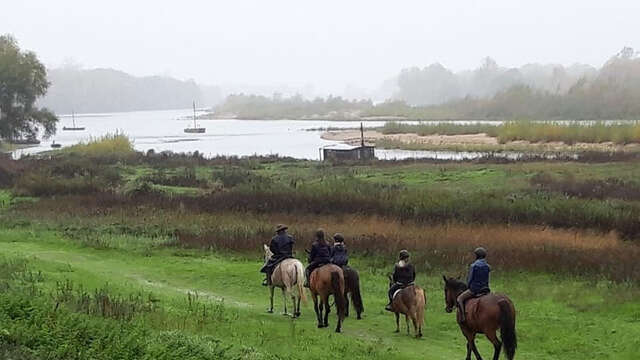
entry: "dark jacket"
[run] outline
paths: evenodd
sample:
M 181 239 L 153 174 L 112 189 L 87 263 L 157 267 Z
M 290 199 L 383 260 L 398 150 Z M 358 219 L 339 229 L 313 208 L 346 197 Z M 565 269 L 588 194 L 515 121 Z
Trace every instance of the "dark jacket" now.
M 398 264 L 395 265 L 393 275 L 393 281 L 404 285 L 408 285 L 414 282 L 416 274 L 415 273 L 415 269 L 413 265 L 409 263 L 402 266 Z
M 326 243 L 322 244 L 316 241 L 312 245 L 312 247 L 308 257 L 308 262 L 311 263 L 313 262 L 318 263 L 329 263 L 331 258 L 331 249 L 330 245 Z
M 270 249 L 273 254 L 272 259 L 284 259 L 293 257 L 293 246 L 295 242 L 292 236 L 288 234 L 284 233 L 273 237 L 270 244 Z
M 468 277 L 468 286 L 472 293 L 476 294 L 490 291 L 489 284 L 489 274 L 491 270 L 489 265 L 485 259 L 478 259 L 471 265 Z
M 331 262 L 336 265 L 341 267 L 347 265 L 348 263 L 348 255 L 347 248 L 341 243 L 337 243 L 332 247 L 331 252 Z

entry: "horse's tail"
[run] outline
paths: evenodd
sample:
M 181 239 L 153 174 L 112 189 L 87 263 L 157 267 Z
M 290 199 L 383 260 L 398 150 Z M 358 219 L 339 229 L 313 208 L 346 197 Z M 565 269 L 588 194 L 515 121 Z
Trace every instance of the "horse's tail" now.
M 349 275 L 350 281 L 349 287 L 351 288 L 352 298 L 353 304 L 358 314 L 364 312 L 364 308 L 362 299 L 360 291 L 359 280 L 359 276 L 355 270 L 351 270 L 350 277 Z
M 422 327 L 424 323 L 424 314 L 426 306 L 426 293 L 424 289 L 421 288 L 419 289 L 421 294 L 416 294 L 417 296 L 421 295 L 422 299 L 422 301 L 418 303 L 417 309 L 416 311 L 417 321 L 420 328 L 422 328 Z
M 334 270 L 331 274 L 331 283 L 334 297 L 339 319 L 341 321 L 345 318 L 346 302 L 344 296 L 344 282 L 341 287 L 340 280 L 340 273 Z
M 305 275 L 304 273 L 304 269 L 303 265 L 299 262 L 298 261 L 295 265 L 296 277 L 296 282 L 299 295 L 302 301 L 306 304 L 307 298 L 306 300 L 306 295 L 305 293 L 303 284 Z
M 508 360 L 513 360 L 517 346 L 517 341 L 515 325 L 515 314 L 508 299 L 501 299 L 498 303 L 500 310 L 500 325 L 501 337 Z

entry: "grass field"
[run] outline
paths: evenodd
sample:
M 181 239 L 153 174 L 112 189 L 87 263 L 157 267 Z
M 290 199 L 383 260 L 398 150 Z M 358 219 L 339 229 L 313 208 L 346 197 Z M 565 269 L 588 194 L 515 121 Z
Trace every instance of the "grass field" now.
M 634 359 L 640 325 L 640 252 L 637 220 L 640 215 L 640 169 L 634 161 L 607 163 L 548 162 L 500 164 L 375 163 L 364 166 L 338 166 L 276 158 L 250 159 L 222 158 L 207 160 L 197 156 L 133 153 L 120 138 L 91 143 L 92 149 L 119 147 L 124 151 L 100 156 L 101 150 L 78 149 L 72 156 L 65 153 L 52 159 L 31 159 L 0 163 L 0 308 L 0 359 L 322 359 L 328 356 L 362 359 L 438 359 L 463 358 L 466 346 L 452 314 L 445 314 L 441 275 L 464 275 L 471 258 L 469 251 L 480 244 L 489 248 L 493 291 L 507 293 L 517 305 L 519 346 L 516 358 L 527 359 Z M 301 258 L 316 228 L 344 232 L 352 257 L 352 265 L 360 271 L 365 305 L 364 320 L 347 319 L 343 334 L 317 329 L 310 303 L 304 305 L 300 320 L 266 313 L 268 290 L 260 285 L 261 247 L 272 236 L 274 223 L 287 222 L 298 241 L 296 251 Z M 387 274 L 401 248 L 408 248 L 419 271 L 418 283 L 426 288 L 428 296 L 424 339 L 418 340 L 394 332 L 394 316 L 381 310 L 386 302 Z M 478 339 L 481 352 L 487 358 L 492 354 L 488 341 Z M 276 310 L 281 307 L 281 296 L 276 297 Z
M 420 274 L 418 282 L 426 287 L 428 295 L 425 337 L 419 341 L 402 334 L 394 334 L 393 316 L 383 311 L 386 287 L 385 274 L 391 265 L 360 257 L 355 258 L 353 262 L 363 275 L 365 315 L 363 320 L 347 319 L 343 335 L 316 329 L 313 311 L 309 305 L 303 306 L 303 316 L 296 321 L 276 314 L 266 314 L 267 290 L 259 285 L 261 277 L 257 272 L 261 262 L 244 254 L 158 248 L 151 251 L 141 251 L 135 243 L 108 249 L 89 248 L 70 243 L 54 232 L 26 229 L 2 230 L 0 247 L 5 258 L 19 257 L 28 259 L 30 269 L 42 272 L 43 281 L 38 286 L 52 289 L 56 282 L 70 281 L 92 291 L 108 285 L 112 292 L 123 294 L 142 292 L 151 294 L 167 313 L 137 314 L 133 322 L 142 322 L 153 331 L 177 330 L 192 336 L 209 335 L 221 341 L 224 346 L 231 346 L 230 353 L 243 359 L 292 358 L 323 359 L 329 351 L 337 356 L 359 359 L 446 359 L 464 356 L 464 344 L 452 314 L 445 314 L 441 279 L 437 269 Z M 518 308 L 519 358 L 534 359 L 582 359 L 586 355 L 607 359 L 634 359 L 640 313 L 636 289 L 623 285 L 540 273 L 496 272 L 493 278 L 494 290 L 510 294 Z M 201 302 L 208 304 L 211 314 L 202 319 L 195 313 L 183 318 L 179 314 L 188 313 L 187 293 L 197 294 Z M 482 339 L 478 342 L 483 353 L 490 355 L 489 344 Z M 11 324 L 4 323 L 3 328 L 10 332 Z M 282 298 L 276 297 L 278 306 Z

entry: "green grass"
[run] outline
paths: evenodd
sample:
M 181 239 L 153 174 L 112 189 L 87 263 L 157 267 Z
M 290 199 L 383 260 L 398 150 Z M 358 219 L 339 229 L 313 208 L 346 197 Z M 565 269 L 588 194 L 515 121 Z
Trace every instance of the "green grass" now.
M 5 256 L 27 258 L 31 269 L 42 271 L 44 280 L 42 288 L 53 287 L 55 282 L 69 280 L 88 289 L 98 289 L 108 283 L 113 290 L 121 293 L 150 292 L 168 309 L 167 320 L 185 311 L 187 292 L 198 293 L 200 298 L 213 303 L 223 302 L 226 314 L 223 321 L 211 321 L 198 328 L 181 329 L 180 322 L 164 324 L 147 317 L 146 324 L 151 331 L 166 331 L 174 328 L 186 334 L 211 336 L 232 347 L 230 351 L 244 359 L 271 358 L 277 354 L 285 358 L 324 359 L 329 351 L 335 356 L 359 359 L 431 359 L 460 358 L 464 356 L 464 342 L 452 314 L 445 314 L 439 270 L 419 274 L 418 283 L 427 287 L 428 305 L 424 339 L 416 340 L 405 335 L 392 333 L 394 326 L 393 316 L 383 311 L 386 289 L 385 275 L 391 266 L 371 258 L 354 258 L 353 265 L 361 271 L 366 313 L 363 320 L 347 319 L 343 335 L 315 328 L 314 317 L 310 304 L 303 306 L 303 317 L 295 321 L 276 314 L 266 314 L 267 290 L 259 285 L 261 277 L 257 270 L 261 264 L 257 257 L 224 252 L 207 252 L 156 247 L 146 253 L 132 252 L 130 247 L 115 239 L 110 248 L 97 249 L 66 241 L 56 232 L 24 229 L 0 230 L 0 249 Z M 519 358 L 534 359 L 582 359 L 587 356 L 609 359 L 633 359 L 637 341 L 637 328 L 640 324 L 640 308 L 635 287 L 544 274 L 495 272 L 492 281 L 494 290 L 510 294 L 518 308 Z M 491 353 L 487 340 L 478 339 L 480 350 L 487 358 Z M 281 298 L 276 296 L 276 305 L 281 304 Z

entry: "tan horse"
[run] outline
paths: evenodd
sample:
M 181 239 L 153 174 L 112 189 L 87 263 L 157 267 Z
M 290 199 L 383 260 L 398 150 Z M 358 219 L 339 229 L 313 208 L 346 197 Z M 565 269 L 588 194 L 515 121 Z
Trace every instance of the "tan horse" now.
M 501 348 L 504 347 L 508 360 L 514 359 L 517 344 L 516 331 L 515 327 L 516 313 L 513 302 L 504 295 L 491 293 L 480 297 L 467 300 L 465 307 L 466 321 L 462 324 L 458 308 L 457 319 L 459 326 L 467 340 L 467 360 L 471 360 L 471 352 L 473 352 L 478 360 L 482 360 L 475 344 L 475 335 L 482 332 L 494 346 L 493 360 L 498 360 Z M 457 306 L 457 297 L 468 288 L 466 284 L 457 279 L 444 277 L 446 312 L 452 312 Z M 499 327 L 502 340 L 497 339 L 496 332 Z
M 318 328 L 328 327 L 328 316 L 330 312 L 329 296 L 333 294 L 336 306 L 338 321 L 335 331 L 340 333 L 345 314 L 346 301 L 344 300 L 345 288 L 344 274 L 341 268 L 333 264 L 327 264 L 315 269 L 310 276 L 310 289 L 313 299 L 314 305 L 314 309 L 316 313 L 318 322 Z M 320 303 L 317 299 L 320 298 Z
M 418 338 L 422 337 L 422 329 L 424 321 L 424 313 L 426 305 L 426 294 L 423 289 L 416 285 L 410 285 L 405 288 L 397 291 L 392 300 L 392 311 L 395 315 L 396 323 L 396 333 L 400 332 L 400 314 L 404 314 L 407 330 L 407 334 L 410 334 L 409 318 L 413 322 L 415 337 Z M 393 284 L 393 278 L 389 276 L 390 283 Z
M 306 301 L 303 285 L 304 279 L 304 266 L 298 259 L 285 259 L 276 266 L 271 276 L 271 285 L 269 286 L 270 294 L 270 304 L 269 313 L 273 313 L 273 308 L 274 288 L 278 288 L 282 289 L 284 309 L 283 315 L 289 315 L 287 311 L 287 298 L 290 296 L 293 302 L 293 317 L 300 317 L 300 300 Z M 264 245 L 265 257 L 265 264 L 273 254 L 267 245 Z

